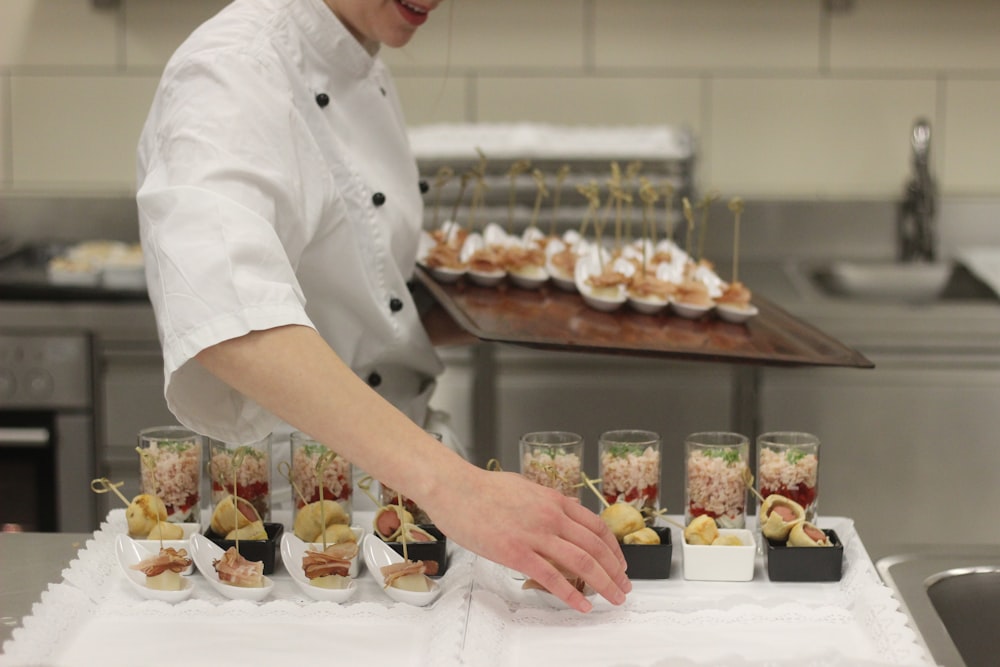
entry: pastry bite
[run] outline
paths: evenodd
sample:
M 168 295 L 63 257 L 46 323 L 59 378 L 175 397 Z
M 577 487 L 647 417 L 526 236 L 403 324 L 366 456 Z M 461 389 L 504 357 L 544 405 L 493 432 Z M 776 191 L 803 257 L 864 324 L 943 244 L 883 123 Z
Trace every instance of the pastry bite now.
M 414 519 L 412 514 L 399 505 L 387 505 L 380 508 L 376 513 L 373 522 L 373 528 L 375 533 L 385 541 L 392 541 L 397 539 L 401 533 L 404 524 L 414 524 Z
M 803 521 L 792 528 L 788 537 L 788 546 L 793 547 L 828 547 L 833 545 L 826 533 L 811 523 Z
M 694 518 L 685 528 L 683 533 L 686 543 L 693 545 L 712 545 L 719 536 L 719 529 L 714 519 L 707 515 L 701 515 Z
M 321 534 L 311 542 L 333 545 L 348 542 L 357 542 L 357 537 L 351 527 L 345 524 L 331 524 L 325 528 Z
M 743 542 L 736 534 L 720 534 L 711 542 L 711 546 L 744 546 Z
M 262 520 L 255 507 L 247 501 L 241 498 L 237 499 L 230 495 L 217 502 L 210 523 L 211 530 L 218 536 L 224 536 L 237 529 L 244 528 L 254 522 Z
M 297 510 L 293 526 L 293 533 L 305 542 L 319 542 L 325 530 L 334 525 L 342 525 L 349 528 L 349 516 L 341 504 L 333 500 L 326 499 L 305 505 Z
M 159 521 L 147 535 L 145 539 L 152 540 L 179 540 L 184 539 L 184 530 L 180 525 L 164 521 Z
M 622 543 L 629 545 L 659 545 L 661 541 L 659 536 L 651 527 L 644 527 L 644 528 L 626 535 L 622 538 Z
M 129 536 L 135 538 L 146 538 L 161 521 L 167 521 L 167 512 L 164 504 L 157 496 L 150 494 L 139 494 L 132 499 L 126 510 L 126 516 Z
M 763 535 L 769 539 L 784 541 L 788 539 L 789 534 L 795 526 L 802 523 L 805 519 L 805 509 L 798 503 L 781 495 L 773 494 L 765 498 L 760 509 L 760 522 Z
M 620 543 L 627 536 L 641 530 L 646 527 L 644 517 L 636 507 L 626 503 L 614 503 L 605 508 L 599 515 Z
M 235 529 L 226 534 L 225 539 L 230 540 L 245 540 L 249 541 L 262 540 L 267 540 L 268 536 L 266 530 L 262 521 L 254 521 L 246 526 Z

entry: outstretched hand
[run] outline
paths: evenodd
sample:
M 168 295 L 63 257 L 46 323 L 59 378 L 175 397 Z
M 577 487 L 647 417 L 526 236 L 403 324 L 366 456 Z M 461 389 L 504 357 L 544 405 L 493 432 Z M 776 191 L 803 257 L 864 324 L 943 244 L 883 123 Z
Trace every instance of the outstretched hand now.
M 579 577 L 610 602 L 617 605 L 623 603 L 632 586 L 625 572 L 625 561 L 617 541 L 602 519 L 576 501 L 513 473 L 490 472 L 469 465 L 458 479 L 449 479 L 446 489 L 440 487 L 429 504 L 422 504 L 440 529 L 451 539 L 481 556 L 525 574 L 573 608 L 583 612 L 591 611 L 592 605 L 565 577 L 560 570 Z

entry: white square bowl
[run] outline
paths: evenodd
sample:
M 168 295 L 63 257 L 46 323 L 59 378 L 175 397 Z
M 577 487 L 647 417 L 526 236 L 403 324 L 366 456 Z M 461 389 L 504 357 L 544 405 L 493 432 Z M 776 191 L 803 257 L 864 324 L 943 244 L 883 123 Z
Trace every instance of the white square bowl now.
M 756 556 L 756 548 L 755 539 L 751 531 L 744 529 L 719 529 L 720 535 L 736 535 L 742 544 L 742 546 L 732 546 L 691 545 L 683 541 L 683 570 L 685 579 L 700 581 L 748 581 L 753 580 Z

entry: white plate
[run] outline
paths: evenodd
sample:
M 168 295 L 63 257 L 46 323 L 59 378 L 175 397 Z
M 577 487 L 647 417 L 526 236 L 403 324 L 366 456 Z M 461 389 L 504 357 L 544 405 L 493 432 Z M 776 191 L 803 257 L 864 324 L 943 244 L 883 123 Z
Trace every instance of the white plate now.
M 258 588 L 249 588 L 230 585 L 221 581 L 213 565 L 213 560 L 218 560 L 223 556 L 224 550 L 202 534 L 194 534 L 190 540 L 192 558 L 199 571 L 212 587 L 223 596 L 232 599 L 258 601 L 267 597 L 273 589 L 274 585 L 273 581 L 265 575 L 263 578 L 265 586 Z
M 523 289 L 538 289 L 549 280 L 549 273 L 542 267 L 533 267 L 523 272 L 518 272 L 512 271 L 508 273 L 510 279 L 514 284 Z
M 162 547 L 166 548 L 183 549 L 187 550 L 190 556 L 190 539 L 193 534 L 200 533 L 200 523 L 179 523 L 178 525 L 183 529 L 184 535 L 182 539 L 170 540 L 162 540 Z M 161 540 L 137 539 L 133 538 L 135 542 L 153 553 L 157 553 L 161 547 Z M 182 573 L 184 575 L 189 575 L 193 573 L 194 569 L 194 564 Z
M 457 269 L 445 267 L 426 267 L 427 269 L 436 280 L 442 283 L 454 283 L 467 273 L 465 269 Z
M 366 566 L 371 572 L 376 581 L 390 598 L 396 601 L 417 606 L 425 606 L 430 604 L 439 596 L 441 589 L 438 582 L 430 579 L 430 589 L 427 593 L 407 591 L 392 587 L 385 587 L 380 568 L 394 563 L 403 562 L 404 558 L 384 542 L 376 534 L 369 533 L 362 542 L 362 552 Z
M 284 533 L 281 540 L 280 551 L 283 564 L 292 578 L 306 595 L 317 600 L 337 602 L 343 602 L 350 598 L 358 588 L 354 580 L 359 572 L 360 556 L 353 558 L 349 571 L 350 582 L 347 588 L 341 589 L 327 589 L 312 585 L 302 570 L 302 559 L 306 548 L 322 551 L 322 544 L 310 544 L 303 541 L 292 533 Z M 357 527 L 356 535 L 360 533 L 361 529 Z
M 485 272 L 475 271 L 470 269 L 467 273 L 469 277 L 475 284 L 488 287 L 496 285 L 503 281 L 507 275 L 506 271 L 501 270 L 490 272 Z
M 716 312 L 720 319 L 733 323 L 742 323 L 758 314 L 758 308 L 750 303 L 745 307 L 722 303 L 716 304 Z
M 190 597 L 194 589 L 192 582 L 187 578 L 182 577 L 182 588 L 178 591 L 163 591 L 150 588 L 145 585 L 146 575 L 142 572 L 129 567 L 159 553 L 159 547 L 154 551 L 148 550 L 126 535 L 120 534 L 116 537 L 115 548 L 115 554 L 122 571 L 129 583 L 136 592 L 144 598 L 164 601 L 170 603 L 180 602 Z
M 699 305 L 687 303 L 683 303 L 671 300 L 671 308 L 679 316 L 689 319 L 698 319 L 713 309 L 714 305 Z
M 666 308 L 669 302 L 669 300 L 644 297 L 640 297 L 628 295 L 628 305 L 638 312 L 645 314 L 656 314 Z

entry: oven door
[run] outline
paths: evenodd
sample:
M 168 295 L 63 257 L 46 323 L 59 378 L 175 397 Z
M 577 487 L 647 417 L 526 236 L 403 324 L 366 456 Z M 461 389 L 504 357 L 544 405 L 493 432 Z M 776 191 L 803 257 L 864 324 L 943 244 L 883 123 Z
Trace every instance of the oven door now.
M 15 412 L 5 411 L 0 413 L 0 523 L 5 531 L 44 531 L 49 532 L 57 530 L 57 489 L 55 451 L 55 414 L 48 412 Z

